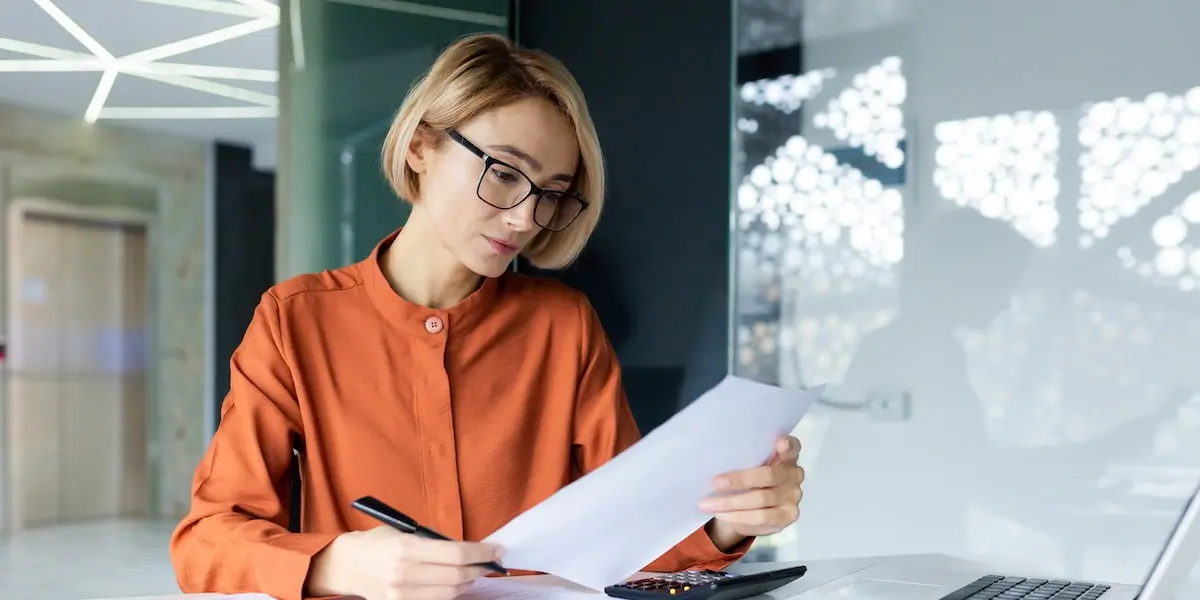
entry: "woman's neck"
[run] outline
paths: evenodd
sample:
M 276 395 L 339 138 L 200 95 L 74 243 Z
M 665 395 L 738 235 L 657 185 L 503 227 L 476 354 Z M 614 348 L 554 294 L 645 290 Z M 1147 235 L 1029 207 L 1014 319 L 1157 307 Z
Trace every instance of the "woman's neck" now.
M 437 309 L 446 308 L 457 304 L 478 288 L 482 281 L 482 277 L 463 266 L 444 245 L 419 208 L 414 207 L 409 219 L 382 257 L 381 266 L 385 277 L 394 291 L 407 300 L 419 305 Z

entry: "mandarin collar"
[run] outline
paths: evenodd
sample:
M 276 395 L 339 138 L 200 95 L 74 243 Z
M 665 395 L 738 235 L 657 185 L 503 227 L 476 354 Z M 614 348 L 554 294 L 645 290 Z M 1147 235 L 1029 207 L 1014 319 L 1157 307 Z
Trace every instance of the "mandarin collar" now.
M 419 305 L 402 297 L 392 289 L 384 274 L 381 262 L 381 255 L 391 244 L 399 233 L 398 229 L 379 242 L 366 260 L 361 263 L 365 289 L 372 303 L 392 326 L 407 334 L 437 339 L 468 333 L 485 317 L 499 287 L 498 278 L 485 277 L 478 288 L 456 305 L 440 309 L 436 309 Z

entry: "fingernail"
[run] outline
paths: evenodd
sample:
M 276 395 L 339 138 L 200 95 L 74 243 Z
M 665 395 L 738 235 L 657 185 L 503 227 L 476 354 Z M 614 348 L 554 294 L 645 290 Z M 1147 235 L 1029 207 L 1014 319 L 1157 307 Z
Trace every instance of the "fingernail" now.
M 714 482 L 714 487 L 719 490 L 724 490 L 729 488 L 731 484 L 728 478 L 719 478 Z
M 715 509 L 718 503 L 713 499 L 707 497 L 700 502 L 699 506 L 702 511 L 711 511 Z

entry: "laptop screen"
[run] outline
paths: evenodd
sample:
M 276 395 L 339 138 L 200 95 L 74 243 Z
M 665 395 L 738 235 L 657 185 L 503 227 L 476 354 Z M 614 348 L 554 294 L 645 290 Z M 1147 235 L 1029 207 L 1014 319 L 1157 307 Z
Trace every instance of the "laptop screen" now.
M 1138 600 L 1167 600 L 1173 598 L 1190 574 L 1200 554 L 1200 527 L 1198 523 L 1200 512 L 1200 485 L 1198 485 L 1185 506 L 1167 541 L 1164 545 L 1148 575 L 1141 591 L 1138 596 Z

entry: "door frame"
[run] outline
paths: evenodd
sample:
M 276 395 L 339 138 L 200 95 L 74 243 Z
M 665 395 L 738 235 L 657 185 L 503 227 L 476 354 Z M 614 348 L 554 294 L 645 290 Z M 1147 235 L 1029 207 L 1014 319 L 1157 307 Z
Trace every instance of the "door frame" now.
M 14 318 L 10 302 L 20 287 L 15 266 L 20 250 L 19 227 L 29 215 L 39 215 L 92 222 L 137 226 L 143 228 L 146 238 L 145 276 L 147 281 L 146 314 L 147 356 L 157 356 L 158 326 L 157 262 L 155 249 L 157 245 L 156 211 L 115 205 L 88 205 L 62 200 L 40 197 L 10 197 L 0 194 L 0 200 L 5 202 L 3 233 L 5 248 L 3 263 L 5 288 L 2 300 L 5 344 L 10 350 L 13 345 Z M 0 535 L 21 530 L 22 517 L 11 477 L 11 462 L 9 404 L 11 380 L 7 375 L 11 365 L 6 358 L 0 403 Z M 151 516 L 155 510 L 155 478 L 159 466 L 155 455 L 153 437 L 157 420 L 157 363 L 151 359 L 146 366 L 146 420 L 148 481 L 144 491 Z M 116 181 L 119 183 L 154 190 L 159 204 L 162 195 L 158 188 L 131 181 Z M 4 186 L 0 185 L 0 192 L 9 192 Z

